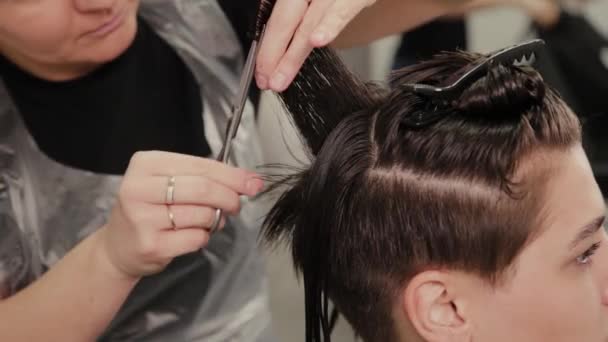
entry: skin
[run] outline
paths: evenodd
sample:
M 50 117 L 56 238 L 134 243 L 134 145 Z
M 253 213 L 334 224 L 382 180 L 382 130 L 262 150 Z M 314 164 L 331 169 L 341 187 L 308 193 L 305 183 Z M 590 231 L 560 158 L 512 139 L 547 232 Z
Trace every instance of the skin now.
M 92 341 L 104 331 L 133 288 L 143 276 L 154 274 L 163 270 L 175 257 L 196 251 L 206 246 L 210 238 L 208 230 L 215 218 L 215 207 L 231 215 L 239 212 L 240 206 L 240 196 L 253 196 L 261 190 L 263 183 L 256 174 L 208 159 L 172 153 L 152 151 L 134 154 L 117 195 L 117 202 L 111 212 L 107 223 L 76 246 L 44 275 L 24 289 L 11 296 L 0 301 L 0 341 Z M 175 176 L 174 204 L 167 207 L 165 197 L 169 176 Z M 174 214 L 175 228 L 169 218 L 169 209 Z M 37 322 L 35 330 L 30 327 L 33 321 Z
M 606 231 L 601 227 L 605 213 L 605 204 L 590 167 L 582 148 L 578 147 L 558 159 L 557 171 L 549 183 L 545 209 L 546 217 L 543 223 L 546 230 L 523 251 L 517 262 L 515 275 L 510 283 L 493 291 L 485 289 L 477 299 L 473 315 L 476 331 L 473 335 L 478 340 L 506 341 L 506 335 L 518 341 L 582 341 L 597 342 L 608 341 L 608 252 Z M 576 244 L 571 244 L 590 222 L 591 233 Z M 500 309 L 494 311 L 482 310 L 482 305 Z M 600 244 L 592 255 L 595 244 Z
M 313 0 L 309 2 L 305 0 L 277 0 L 274 9 L 267 26 L 265 39 L 262 43 L 257 64 L 256 73 L 257 86 L 261 89 L 268 89 L 279 92 L 285 90 L 293 80 L 312 49 L 329 45 L 339 48 L 348 48 L 369 43 L 380 38 L 408 30 L 442 15 L 451 13 L 468 4 L 472 0 Z
M 395 312 L 401 337 L 409 336 L 414 341 L 494 341 L 498 342 L 517 341 L 524 342 L 547 341 L 566 342 L 575 341 L 608 342 L 608 237 L 602 225 L 605 212 L 605 204 L 584 152 L 580 145 L 566 152 L 553 153 L 550 161 L 556 165 L 547 187 L 543 212 L 539 214 L 543 219 L 538 237 L 525 247 L 514 263 L 514 268 L 505 282 L 493 286 L 476 276 L 448 270 L 423 272 L 414 278 L 403 292 L 403 300 Z
M 86 74 L 101 65 L 114 59 L 127 49 L 133 40 L 136 32 L 136 14 L 139 4 L 138 0 L 0 0 L 0 52 L 22 68 L 43 79 L 58 81 L 73 79 Z M 120 22 L 114 31 L 104 35 L 92 32 L 112 19 L 117 15 L 121 16 Z
M 141 277 L 160 272 L 173 258 L 205 247 L 210 237 L 205 229 L 213 223 L 215 207 L 231 214 L 238 212 L 239 196 L 253 196 L 264 186 L 256 174 L 204 159 L 158 152 L 146 152 L 135 155 L 129 166 L 108 223 L 80 243 L 38 280 L 20 292 L 0 301 L 0 341 L 42 340 L 65 341 L 93 341 L 107 326 Z M 137 31 L 136 15 L 139 5 L 138 0 L 0 0 L 0 53 L 27 72 L 42 79 L 59 82 L 76 79 L 117 58 L 129 47 Z M 285 82 L 276 82 L 269 88 L 279 91 L 287 87 L 314 46 L 326 45 L 342 34 L 351 33 L 344 46 L 367 42 L 411 27 L 446 13 L 464 0 L 342 0 L 315 0 L 310 5 L 302 0 L 279 0 L 263 43 L 257 66 L 259 74 L 270 80 L 277 71 L 283 74 Z M 177 231 L 173 229 L 162 196 L 166 192 L 168 176 L 176 176 L 176 204 L 170 207 L 175 217 Z M 394 13 L 397 8 L 403 16 L 397 25 L 384 20 L 387 13 Z M 363 40 L 354 40 L 358 29 L 367 31 Z M 292 5 L 297 1 L 303 1 L 297 11 Z M 289 23 L 288 28 L 281 29 L 279 23 Z M 369 9 L 366 15 L 357 16 L 364 9 Z M 31 321 L 37 322 L 36 329 L 31 329 Z
M 528 15 L 537 24 L 547 29 L 556 24 L 560 17 L 561 5 L 555 0 L 472 0 L 466 5 L 458 9 L 456 13 L 452 13 L 453 16 L 461 16 L 479 9 L 504 6 L 518 8 Z M 574 0 L 582 4 L 585 1 Z
M 0 52 L 24 69 L 44 79 L 59 81 L 77 78 L 116 58 L 129 46 L 135 36 L 138 0 L 0 0 Z M 257 83 L 260 88 L 282 91 L 288 87 L 312 49 L 333 43 L 340 47 L 350 47 L 367 43 L 385 36 L 412 28 L 427 21 L 450 12 L 469 2 L 469 0 L 316 0 L 309 2 L 305 0 L 277 0 L 262 43 L 256 68 Z M 101 37 L 90 32 L 112 19 L 118 13 L 125 13 L 121 23 L 115 31 Z M 388 14 L 396 20 L 386 20 Z

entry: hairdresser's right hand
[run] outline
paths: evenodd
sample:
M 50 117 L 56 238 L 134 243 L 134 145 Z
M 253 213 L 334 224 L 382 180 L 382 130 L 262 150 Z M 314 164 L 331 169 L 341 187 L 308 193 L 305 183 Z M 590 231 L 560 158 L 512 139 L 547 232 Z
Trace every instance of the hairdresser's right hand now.
M 257 175 L 251 172 L 231 167 L 213 160 L 178 154 L 162 152 L 141 152 L 134 155 L 127 170 L 118 194 L 117 201 L 108 221 L 99 233 L 100 250 L 113 266 L 123 275 L 136 278 L 160 272 L 174 257 L 196 251 L 207 244 L 210 238 L 208 229 L 214 221 L 216 208 L 220 208 L 227 214 L 237 214 L 240 208 L 240 195 L 255 196 L 264 185 Z M 173 197 L 174 205 L 167 205 L 169 180 L 171 176 L 175 177 Z M 169 209 L 173 214 L 174 226 L 169 216 Z
M 276 0 L 275 4 L 268 22 L 265 36 L 261 44 L 256 69 L 256 78 L 258 87 L 263 90 L 270 89 L 277 92 L 282 92 L 288 87 L 296 76 L 306 59 L 314 48 L 326 46 L 332 42 L 362 10 L 373 5 L 378 0 Z

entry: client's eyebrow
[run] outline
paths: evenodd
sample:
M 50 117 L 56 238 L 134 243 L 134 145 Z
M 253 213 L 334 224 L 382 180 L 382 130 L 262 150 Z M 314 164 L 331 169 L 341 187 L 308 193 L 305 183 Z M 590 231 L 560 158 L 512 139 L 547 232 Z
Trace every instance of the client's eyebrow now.
M 595 219 L 591 222 L 582 227 L 576 237 L 572 240 L 570 244 L 570 248 L 573 249 L 581 242 L 596 233 L 603 225 L 607 216 L 602 216 Z

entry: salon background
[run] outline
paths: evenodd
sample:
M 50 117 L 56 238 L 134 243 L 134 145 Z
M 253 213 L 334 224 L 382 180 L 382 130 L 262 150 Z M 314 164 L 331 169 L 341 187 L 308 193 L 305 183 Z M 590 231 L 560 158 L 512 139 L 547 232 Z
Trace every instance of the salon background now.
M 290 342 L 304 341 L 304 314 L 303 291 L 295 277 L 291 264 L 291 258 L 283 249 L 268 254 L 268 270 L 270 277 L 270 302 L 274 317 L 274 326 L 281 341 Z M 469 24 L 468 33 L 472 50 L 480 52 L 489 52 L 528 38 L 528 19 L 518 11 L 506 9 L 490 9 L 480 11 L 468 17 Z M 275 134 L 262 136 L 265 155 L 267 163 L 286 163 L 297 166 L 297 160 L 305 160 L 299 146 L 299 142 L 288 122 L 279 119 L 284 117 L 272 96 L 264 95 L 261 103 L 260 120 L 261 129 L 266 132 L 282 132 L 282 138 Z M 343 55 L 349 65 L 363 77 L 376 80 L 383 80 L 389 71 L 398 41 L 398 37 L 390 37 L 374 44 L 370 47 L 345 51 Z M 587 7 L 585 12 L 590 21 L 603 33 L 608 37 L 608 0 L 596 0 Z M 353 334 L 344 322 L 340 321 L 336 329 L 333 342 L 350 342 L 355 340 Z M 604 62 L 608 64 L 608 51 L 603 51 Z

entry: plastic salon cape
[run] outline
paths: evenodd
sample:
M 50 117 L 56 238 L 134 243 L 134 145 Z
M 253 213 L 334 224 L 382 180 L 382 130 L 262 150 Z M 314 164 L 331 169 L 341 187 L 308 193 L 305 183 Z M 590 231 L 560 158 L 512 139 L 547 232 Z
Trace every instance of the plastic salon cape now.
M 269 341 L 270 320 L 265 289 L 264 267 L 258 254 L 256 240 L 261 213 L 253 202 L 246 202 L 240 216 L 230 220 L 225 229 L 213 237 L 204 252 L 177 258 L 163 273 L 141 280 L 100 341 Z M 66 167 L 51 160 L 37 149 L 0 79 L 0 297 L 9 296 L 39 277 L 80 241 L 103 224 L 112 206 L 121 177 L 96 174 Z M 242 52 L 235 33 L 215 0 L 142 0 L 140 14 L 180 55 L 192 71 L 201 86 L 206 138 L 215 154 L 219 151 L 230 107 L 229 102 L 237 89 L 243 62 Z M 254 126 L 253 106 L 248 104 L 233 148 L 233 162 L 242 167 L 252 168 L 260 164 L 261 155 Z

